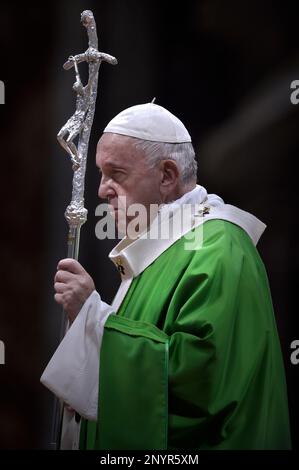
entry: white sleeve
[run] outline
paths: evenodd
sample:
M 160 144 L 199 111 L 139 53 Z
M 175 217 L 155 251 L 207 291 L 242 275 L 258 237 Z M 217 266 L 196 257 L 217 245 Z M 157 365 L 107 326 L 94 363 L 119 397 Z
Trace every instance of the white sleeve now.
M 112 307 L 101 300 L 100 294 L 94 291 L 85 302 L 82 308 L 61 342 L 43 373 L 40 380 L 48 388 L 58 397 L 75 410 L 83 417 L 90 420 L 97 420 L 99 376 L 99 357 L 104 327 L 106 321 L 109 315 L 113 313 Z

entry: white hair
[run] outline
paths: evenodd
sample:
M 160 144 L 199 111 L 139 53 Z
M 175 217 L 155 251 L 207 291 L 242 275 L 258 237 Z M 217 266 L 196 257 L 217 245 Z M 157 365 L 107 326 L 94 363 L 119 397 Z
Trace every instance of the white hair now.
M 181 183 L 186 184 L 197 179 L 197 163 L 193 146 L 191 142 L 181 143 L 171 143 L 157 142 L 140 139 L 135 139 L 135 147 L 139 150 L 143 151 L 147 162 L 152 169 L 158 162 L 167 159 L 175 160 L 180 171 Z

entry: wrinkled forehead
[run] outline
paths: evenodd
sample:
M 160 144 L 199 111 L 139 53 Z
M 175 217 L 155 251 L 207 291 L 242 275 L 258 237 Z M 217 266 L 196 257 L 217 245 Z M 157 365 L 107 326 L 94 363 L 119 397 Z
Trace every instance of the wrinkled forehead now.
M 97 148 L 97 152 L 96 156 L 97 164 L 100 167 L 108 162 L 116 165 L 131 164 L 135 164 L 139 161 L 143 160 L 141 153 L 136 147 L 136 141 L 138 140 L 131 137 L 118 134 L 110 133 L 104 133 L 101 137 L 98 143 Z
M 98 142 L 98 144 L 103 145 L 134 145 L 139 139 L 129 136 L 117 133 L 109 132 L 104 132 L 100 138 Z

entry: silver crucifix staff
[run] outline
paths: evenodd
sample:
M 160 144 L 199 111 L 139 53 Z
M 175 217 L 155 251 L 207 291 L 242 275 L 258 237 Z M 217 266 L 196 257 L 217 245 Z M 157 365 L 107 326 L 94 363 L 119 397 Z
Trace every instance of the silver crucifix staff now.
M 74 67 L 76 78 L 73 88 L 77 95 L 75 113 L 60 130 L 57 136 L 58 140 L 62 146 L 69 154 L 72 162 L 74 171 L 72 197 L 71 201 L 65 212 L 65 216 L 69 226 L 68 251 L 68 257 L 78 259 L 80 229 L 87 219 L 87 211 L 84 206 L 84 182 L 89 139 L 94 116 L 97 92 L 98 73 L 101 62 L 105 61 L 113 65 L 117 64 L 117 60 L 113 56 L 98 51 L 98 43 L 95 20 L 92 12 L 87 10 L 82 13 L 81 18 L 82 23 L 86 27 L 89 40 L 89 48 L 83 53 L 70 57 L 63 67 L 67 70 Z M 89 64 L 89 76 L 88 83 L 83 87 L 78 68 L 78 63 L 85 61 Z M 78 147 L 75 146 L 74 139 L 79 135 Z
M 81 15 L 81 22 L 87 31 L 89 43 L 88 49 L 83 53 L 70 57 L 63 67 L 68 70 L 74 67 L 75 75 L 75 81 L 73 88 L 77 95 L 75 112 L 61 129 L 57 135 L 58 141 L 71 158 L 73 171 L 74 171 L 73 180 L 72 196 L 71 201 L 66 210 L 65 215 L 69 227 L 68 240 L 68 249 L 67 256 L 70 258 L 78 259 L 80 235 L 80 229 L 87 219 L 87 211 L 84 205 L 84 183 L 89 140 L 95 109 L 97 93 L 98 73 L 101 62 L 105 61 L 113 65 L 117 64 L 117 59 L 110 55 L 98 51 L 98 42 L 95 19 L 91 10 L 84 10 Z M 52 427 L 52 440 L 51 447 L 55 449 L 59 448 L 62 411 L 62 406 L 56 399 Z M 82 62 L 87 62 L 89 66 L 89 75 L 87 84 L 84 86 L 81 81 L 78 64 Z M 67 324 L 67 316 L 64 314 L 61 328 L 60 341 L 66 332 Z M 78 137 L 78 146 L 73 142 L 76 137 Z

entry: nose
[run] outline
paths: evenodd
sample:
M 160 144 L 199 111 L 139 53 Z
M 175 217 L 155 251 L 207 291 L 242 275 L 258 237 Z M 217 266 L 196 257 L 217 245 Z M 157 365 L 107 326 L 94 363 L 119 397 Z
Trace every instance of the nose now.
M 113 189 L 111 180 L 108 178 L 102 175 L 98 191 L 98 197 L 102 199 L 109 199 L 115 195 L 116 194 L 114 189 Z

